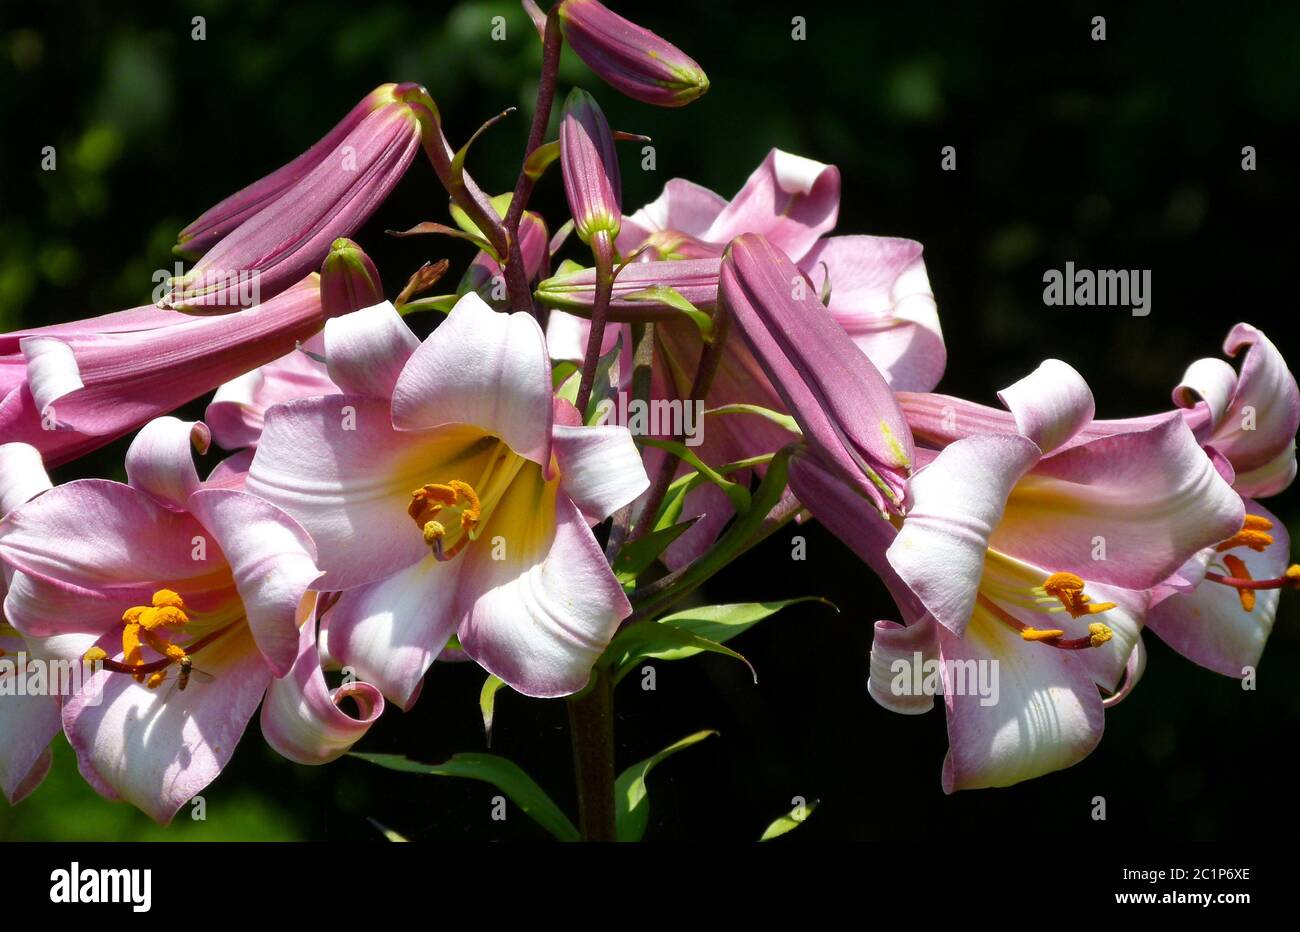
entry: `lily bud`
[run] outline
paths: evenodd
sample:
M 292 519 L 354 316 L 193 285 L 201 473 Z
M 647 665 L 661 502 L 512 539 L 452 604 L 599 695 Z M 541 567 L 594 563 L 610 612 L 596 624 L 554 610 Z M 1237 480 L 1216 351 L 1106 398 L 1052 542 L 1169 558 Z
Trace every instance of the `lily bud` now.
M 340 238 L 334 241 L 321 269 L 320 289 L 322 306 L 326 316 L 330 318 L 377 305 L 385 300 L 382 284 L 377 268 L 363 250 L 350 239 Z
M 558 12 L 564 37 L 580 58 L 607 83 L 627 96 L 648 104 L 667 107 L 682 106 L 703 95 L 709 88 L 708 78 L 696 62 L 675 46 L 653 33 L 614 13 L 596 0 L 564 0 Z
M 805 435 L 806 442 L 819 459 L 883 511 L 900 511 L 913 453 L 912 437 L 896 398 L 884 378 L 821 304 L 810 284 L 785 255 L 759 234 L 745 234 L 732 241 L 721 263 L 719 299 Z
M 720 258 L 632 262 L 619 271 L 614 281 L 610 307 L 614 319 L 621 321 L 652 321 L 677 313 L 670 304 L 655 297 L 651 289 L 670 288 L 699 309 L 711 309 L 717 305 Z M 576 271 L 558 274 L 540 282 L 534 296 L 544 305 L 588 316 L 594 304 L 597 276 L 595 268 L 585 268 Z
M 162 306 L 197 313 L 224 312 L 268 300 L 319 267 L 333 241 L 357 230 L 383 201 L 408 168 L 420 144 L 420 124 L 410 104 L 397 95 L 398 85 L 384 85 L 366 98 L 330 135 L 288 166 L 209 211 L 187 229 L 192 238 L 183 244 L 203 243 L 212 230 L 222 230 L 237 217 L 242 221 L 219 240 L 186 275 L 174 280 Z
M 612 241 L 618 234 L 621 224 L 621 183 L 613 135 L 603 114 L 593 97 L 582 89 L 573 89 L 566 102 L 559 131 L 560 157 L 565 189 L 577 236 L 587 244 L 597 232 L 608 232 Z

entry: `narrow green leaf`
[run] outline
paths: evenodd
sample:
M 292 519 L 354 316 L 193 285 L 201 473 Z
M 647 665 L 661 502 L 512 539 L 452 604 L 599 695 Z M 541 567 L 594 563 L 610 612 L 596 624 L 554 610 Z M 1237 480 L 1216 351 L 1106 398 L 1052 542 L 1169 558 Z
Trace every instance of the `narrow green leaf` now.
M 489 748 L 491 745 L 496 693 L 505 685 L 503 680 L 494 675 L 489 675 L 481 689 L 480 698 L 480 707 L 484 725 L 486 742 Z
M 765 418 L 797 436 L 801 436 L 802 432 L 794 418 L 790 416 L 759 405 L 737 403 L 706 410 L 704 415 L 729 414 L 748 414 L 760 416 Z
M 615 685 L 642 660 L 647 658 L 670 659 L 692 656 L 704 652 L 716 653 L 738 660 L 746 665 L 757 683 L 757 675 L 749 661 L 741 654 L 714 641 L 678 627 L 651 622 L 639 622 L 626 627 L 613 639 L 603 655 L 600 662 L 608 665 Z
M 662 285 L 655 285 L 644 289 L 624 295 L 624 300 L 655 302 L 663 304 L 687 316 L 696 326 L 705 342 L 711 342 L 713 333 L 713 322 L 711 317 L 697 308 L 676 289 Z
M 745 486 L 727 479 L 700 459 L 696 454 L 683 444 L 678 442 L 647 437 L 638 437 L 637 441 L 643 445 L 653 446 L 666 450 L 697 470 L 699 474 L 719 487 L 728 497 L 737 512 L 743 514 L 749 511 L 751 500 L 750 492 Z
M 452 200 L 449 205 L 449 211 L 452 218 L 458 227 L 469 234 L 483 240 L 488 239 L 463 209 Z M 491 198 L 490 203 L 494 211 L 503 219 L 508 211 L 514 192 L 507 192 Z
M 534 181 L 540 179 L 547 169 L 560 155 L 560 146 L 558 140 L 541 144 L 526 158 L 523 168 L 525 174 Z
M 695 607 L 659 618 L 658 623 L 672 626 L 717 643 L 723 643 L 785 608 L 803 602 L 820 602 L 838 611 L 837 607 L 828 600 L 813 596 L 777 601 L 737 603 Z M 658 655 L 660 659 L 673 660 L 694 656 L 701 651 L 690 647 Z
M 814 800 L 806 804 L 794 807 L 791 811 L 774 820 L 764 831 L 758 841 L 767 841 L 789 832 L 800 826 L 815 810 L 818 805 L 819 800 Z
M 698 516 L 670 526 L 652 531 L 637 540 L 625 545 L 619 553 L 613 565 L 614 572 L 621 584 L 630 584 L 660 556 L 669 546 L 698 520 Z
M 616 836 L 619 841 L 640 841 L 643 837 L 649 820 L 649 802 L 645 781 L 652 769 L 669 756 L 710 736 L 718 734 L 715 730 L 704 730 L 688 736 L 624 771 L 618 778 L 615 785 L 616 809 Z
M 440 764 L 426 764 L 393 754 L 379 754 L 354 752 L 350 755 L 389 769 L 407 773 L 456 777 L 484 781 L 495 786 L 526 814 L 561 841 L 580 841 L 579 832 L 568 818 L 533 779 L 512 761 L 496 755 L 475 753 L 461 753 Z

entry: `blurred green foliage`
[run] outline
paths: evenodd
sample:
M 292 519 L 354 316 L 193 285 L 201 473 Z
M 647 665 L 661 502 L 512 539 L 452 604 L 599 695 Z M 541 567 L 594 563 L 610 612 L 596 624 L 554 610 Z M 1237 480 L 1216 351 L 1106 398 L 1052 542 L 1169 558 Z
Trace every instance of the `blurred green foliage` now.
M 624 149 L 625 207 L 651 200 L 667 178 L 683 175 L 730 196 L 772 145 L 839 165 L 845 181 L 839 231 L 907 236 L 923 243 L 951 355 L 942 390 L 983 401 L 1051 354 L 1086 373 L 1105 417 L 1160 410 L 1188 361 L 1218 352 L 1223 335 L 1240 318 L 1262 326 L 1294 361 L 1298 356 L 1290 222 L 1298 205 L 1294 157 L 1300 113 L 1300 5 L 1111 4 L 1105 43 L 1088 38 L 1097 4 L 719 3 L 610 4 L 684 47 L 710 73 L 712 91 L 683 111 L 659 111 L 619 98 L 566 52 L 560 81 L 592 90 L 616 128 L 653 136 L 658 170 L 640 172 L 634 148 Z M 431 88 L 454 142 L 509 105 L 522 111 L 479 140 L 469 167 L 492 192 L 511 187 L 531 108 L 540 46 L 516 2 L 125 2 L 5 3 L 0 22 L 0 329 L 57 322 L 146 303 L 178 229 L 213 203 L 301 152 L 377 83 L 415 79 Z M 1145 683 L 1107 718 L 1107 739 L 1084 764 L 1016 789 L 943 797 L 938 780 L 945 743 L 942 712 L 908 720 L 877 709 L 864 692 L 871 621 L 894 614 L 884 590 L 824 531 L 808 527 L 809 561 L 793 564 L 780 536 L 706 592 L 715 601 L 824 595 L 847 610 L 839 616 L 805 605 L 737 640 L 762 677 L 756 687 L 719 657 L 663 667 L 657 692 L 620 691 L 619 754 L 625 766 L 705 726 L 723 733 L 657 773 L 650 838 L 751 838 L 795 796 L 823 800 L 818 817 L 789 838 L 949 839 L 976 832 L 1037 836 L 1086 831 L 1106 838 L 1284 836 L 1298 827 L 1286 747 L 1299 722 L 1297 602 L 1285 600 L 1254 694 L 1181 660 L 1153 639 Z M 488 821 L 489 789 L 382 773 L 351 760 L 315 770 L 287 764 L 264 747 L 254 721 L 230 768 L 208 791 L 208 822 L 181 817 L 166 831 L 84 787 L 64 746 L 48 781 L 18 810 L 0 809 L 0 838 L 380 838 L 368 815 L 413 839 L 540 838 L 527 820 Z M 412 713 L 390 712 L 362 746 L 432 760 L 484 747 L 475 701 L 483 675 L 467 664 L 438 667 Z M 461 243 L 387 239 L 382 231 L 446 217 L 446 199 L 421 160 L 358 238 L 387 276 L 390 295 L 425 258 L 469 258 Z M 572 813 L 572 782 L 562 706 L 501 695 L 494 751 L 513 757 Z M 1140 319 L 1114 309 L 1044 308 L 1042 273 L 1065 265 L 1153 270 L 1153 315 Z M 124 442 L 57 471 L 57 478 L 120 474 Z M 554 223 L 564 209 L 558 178 L 545 178 L 534 203 Z M 1296 492 L 1269 503 L 1297 530 Z M 1111 801 L 1107 824 L 1088 819 L 1094 794 Z M 1241 171 L 1242 146 L 1257 147 L 1258 171 Z M 942 147 L 956 147 L 957 171 L 939 170 Z M 790 18 L 807 17 L 807 40 L 792 41 Z M 490 39 L 495 15 L 507 18 L 506 42 Z M 57 170 L 41 171 L 46 146 L 54 147 Z M 200 15 L 207 37 L 191 38 Z

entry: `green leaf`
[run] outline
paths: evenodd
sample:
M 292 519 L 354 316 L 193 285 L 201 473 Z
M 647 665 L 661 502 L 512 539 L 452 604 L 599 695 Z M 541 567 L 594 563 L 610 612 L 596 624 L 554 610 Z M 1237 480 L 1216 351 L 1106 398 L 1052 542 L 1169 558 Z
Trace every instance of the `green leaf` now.
M 612 567 L 620 583 L 625 585 L 631 583 L 655 561 L 673 542 L 698 521 L 699 516 L 670 526 L 652 531 L 637 540 L 625 545 L 619 553 Z
M 485 241 L 487 238 L 474 222 L 459 205 L 452 201 L 449 206 L 450 215 L 458 227 L 466 233 Z M 503 219 L 508 211 L 514 192 L 507 192 L 491 198 L 490 203 L 494 211 Z
M 818 806 L 819 800 L 815 800 L 804 805 L 794 807 L 789 813 L 783 815 L 772 822 L 764 831 L 758 841 L 767 841 L 790 832 L 805 822 Z
M 654 285 L 641 290 L 624 295 L 624 300 L 655 302 L 663 304 L 687 316 L 696 326 L 704 342 L 711 342 L 713 334 L 713 322 L 711 317 L 697 308 L 676 289 L 662 285 Z
M 540 179 L 547 169 L 560 156 L 560 145 L 558 140 L 541 144 L 529 154 L 525 161 L 523 168 L 525 174 L 534 181 Z
M 699 474 L 719 487 L 728 497 L 737 512 L 743 514 L 749 511 L 751 502 L 749 490 L 745 486 L 727 479 L 700 459 L 696 454 L 683 444 L 678 442 L 647 437 L 638 437 L 637 441 L 643 445 L 652 446 L 666 450 L 694 468 Z
M 801 436 L 803 432 L 793 417 L 758 405 L 737 403 L 706 410 L 704 415 L 729 414 L 748 414 L 760 416 L 765 418 L 797 436 Z
M 640 841 L 644 835 L 649 820 L 649 802 L 645 782 L 651 770 L 663 760 L 681 750 L 717 733 L 713 730 L 704 730 L 688 736 L 624 771 L 618 778 L 615 785 L 616 819 L 616 836 L 618 841 Z
M 427 764 L 411 760 L 400 755 L 353 752 L 350 756 L 365 760 L 385 768 L 407 773 L 456 777 L 484 781 L 495 786 L 536 822 L 561 841 L 579 841 L 580 834 L 569 819 L 537 783 L 512 761 L 498 755 L 474 753 L 461 753 L 440 764 Z
M 612 681 L 616 684 L 642 660 L 647 658 L 664 659 L 677 659 L 705 652 L 717 653 L 738 660 L 746 665 L 757 683 L 757 675 L 749 661 L 741 654 L 716 642 L 679 627 L 652 622 L 638 622 L 627 627 L 617 634 L 603 654 L 600 662 L 610 668 Z
M 736 603 L 696 607 L 659 618 L 657 623 L 671 626 L 720 644 L 727 641 L 760 622 L 789 606 L 804 602 L 820 602 L 838 611 L 837 607 L 828 600 L 814 596 L 778 601 Z M 671 660 L 682 659 L 699 654 L 699 650 L 687 647 L 680 651 L 657 655 L 662 659 Z
M 496 694 L 505 684 L 503 680 L 494 675 L 489 675 L 481 689 L 480 698 L 480 706 L 485 732 L 486 744 L 491 747 L 495 700 Z

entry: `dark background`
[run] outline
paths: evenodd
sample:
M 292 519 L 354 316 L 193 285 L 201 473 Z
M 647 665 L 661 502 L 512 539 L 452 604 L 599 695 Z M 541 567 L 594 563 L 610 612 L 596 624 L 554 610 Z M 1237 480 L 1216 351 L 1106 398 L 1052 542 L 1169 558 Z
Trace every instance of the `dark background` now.
M 620 3 L 615 7 L 685 48 L 711 75 L 710 94 L 679 112 L 623 100 L 566 53 L 560 90 L 578 83 L 595 93 L 615 127 L 653 136 L 659 170 L 641 172 L 635 148 L 624 149 L 625 206 L 630 213 L 680 174 L 730 196 L 773 145 L 839 165 L 845 186 L 838 231 L 909 236 L 923 242 L 950 354 L 941 390 L 986 402 L 1048 355 L 1068 360 L 1088 376 L 1102 417 L 1161 411 L 1187 362 L 1215 354 L 1233 322 L 1252 321 L 1295 359 L 1296 142 L 1300 116 L 1300 7 L 1290 4 L 968 4 L 800 3 Z M 540 44 L 515 3 L 485 2 L 19 3 L 3 0 L 0 28 L 0 329 L 76 319 L 145 303 L 179 229 L 210 205 L 306 149 L 376 84 L 413 79 L 429 86 L 458 145 L 482 120 L 512 104 L 521 109 L 477 144 L 470 170 L 492 192 L 511 187 L 531 108 Z M 1077 767 L 1012 788 L 943 796 L 938 778 L 946 744 L 942 710 L 911 719 L 880 710 L 864 692 L 871 622 L 895 614 L 882 586 L 826 532 L 807 528 L 808 560 L 793 563 L 786 532 L 706 588 L 711 602 L 824 594 L 843 609 L 799 605 L 735 641 L 760 672 L 754 687 L 742 667 L 719 657 L 658 664 L 658 691 L 642 692 L 631 676 L 617 694 L 620 769 L 701 727 L 722 733 L 664 764 L 651 779 L 651 839 L 752 839 L 799 795 L 822 806 L 790 839 L 929 840 L 941 851 L 965 850 L 979 839 L 1074 835 L 1114 843 L 1146 839 L 1229 839 L 1292 835 L 1298 822 L 1290 759 L 1300 717 L 1298 599 L 1286 595 L 1254 692 L 1181 659 L 1149 635 L 1149 670 L 1135 694 L 1109 714 L 1102 746 Z M 541 839 L 545 834 L 519 812 L 493 823 L 487 784 L 390 774 L 353 759 L 314 769 L 285 762 L 266 747 L 254 723 L 226 772 L 205 792 L 209 819 L 161 829 L 127 806 L 103 802 L 79 780 L 66 745 L 49 780 L 18 809 L 0 808 L 0 839 L 379 839 L 367 816 L 418 840 Z M 359 747 L 434 760 L 484 747 L 476 697 L 484 675 L 471 665 L 439 665 L 413 713 L 390 711 Z M 382 231 L 445 218 L 445 198 L 421 156 L 380 213 L 356 237 L 380 265 L 391 297 L 423 259 L 447 256 L 462 268 L 470 253 L 451 241 L 390 241 Z M 522 764 L 572 815 L 573 789 L 564 705 L 499 694 L 495 750 Z M 1152 315 L 1136 319 L 1120 308 L 1044 308 L 1042 274 L 1069 261 L 1082 268 L 1152 269 Z M 125 441 L 57 471 L 56 479 L 120 475 Z M 563 213 L 560 179 L 552 171 L 533 201 L 552 221 Z M 1267 503 L 1299 531 L 1295 490 Z M 57 147 L 58 171 L 38 170 L 44 145 Z M 490 41 L 491 17 L 507 16 L 507 41 Z M 940 171 L 940 149 L 957 147 L 957 172 Z M 807 41 L 791 41 L 791 16 L 807 17 Z M 1090 40 L 1093 15 L 1107 17 L 1107 41 Z M 191 41 L 191 16 L 206 17 L 207 40 Z M 1244 145 L 1257 148 L 1258 171 L 1241 170 Z M 1107 798 L 1108 821 L 1089 818 L 1096 795 Z

